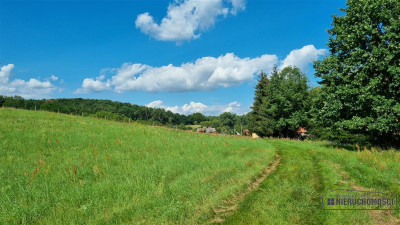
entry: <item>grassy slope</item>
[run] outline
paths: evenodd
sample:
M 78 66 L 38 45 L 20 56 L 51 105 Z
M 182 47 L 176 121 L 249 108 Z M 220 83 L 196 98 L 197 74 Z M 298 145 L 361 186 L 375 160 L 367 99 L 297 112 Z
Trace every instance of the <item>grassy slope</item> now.
M 259 191 L 255 192 L 240 204 L 238 211 L 232 216 L 227 218 L 225 224 L 379 224 L 400 224 L 399 208 L 395 211 L 329 211 L 321 210 L 320 196 L 325 194 L 327 190 L 340 188 L 345 189 L 364 190 L 395 193 L 400 197 L 400 153 L 395 151 L 379 152 L 364 151 L 360 152 L 353 152 L 341 149 L 330 148 L 321 143 L 306 142 L 302 143 L 294 141 L 270 139 L 265 141 L 276 147 L 282 158 L 282 162 L 275 173 L 271 174 L 269 178 L 261 185 Z
M 139 125 L 123 123 L 44 112 L 37 112 L 0 108 L 0 224 L 13 223 L 37 223 L 41 224 L 80 223 L 145 223 L 199 223 L 207 219 L 210 214 L 212 207 L 235 191 L 241 189 L 275 157 L 276 152 L 273 147 L 260 141 L 192 133 Z
M 0 110 L 0 216 L 0 224 L 12 222 L 19 223 L 126 223 L 130 222 L 147 224 L 172 223 L 188 224 L 208 222 L 217 216 L 211 210 L 224 205 L 224 199 L 229 199 L 231 195 L 247 188 L 249 182 L 279 154 L 282 158 L 276 170 L 269 175 L 257 191 L 252 192 L 238 204 L 238 209 L 224 219 L 226 224 L 350 224 L 399 223 L 399 209 L 389 215 L 376 211 L 321 211 L 319 197 L 331 188 L 363 189 L 400 194 L 400 153 L 395 151 L 377 152 L 366 151 L 356 152 L 333 148 L 317 142 L 303 142 L 271 139 L 258 140 L 191 133 L 152 127 L 49 113 L 6 109 Z

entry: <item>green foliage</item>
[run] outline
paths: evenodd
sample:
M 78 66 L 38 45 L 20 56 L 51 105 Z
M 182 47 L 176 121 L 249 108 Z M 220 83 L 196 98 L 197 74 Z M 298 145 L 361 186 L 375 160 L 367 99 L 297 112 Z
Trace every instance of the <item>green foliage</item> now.
M 156 108 L 150 108 L 145 106 L 141 106 L 107 100 L 87 99 L 78 98 L 72 99 L 50 99 L 36 100 L 30 99 L 26 100 L 18 96 L 11 97 L 1 96 L 0 101 L 4 107 L 11 107 L 32 110 L 42 110 L 69 114 L 82 115 L 90 115 L 95 114 L 98 112 L 104 113 L 106 112 L 111 113 L 109 118 L 113 118 L 115 117 L 120 121 L 128 121 L 125 117 L 129 118 L 133 121 L 141 121 L 147 124 L 169 125 L 182 123 L 187 124 L 188 122 L 187 116 Z M 104 115 L 99 117 L 104 117 Z
M 238 115 L 226 112 L 218 116 L 206 116 L 198 112 L 188 116 L 175 113 L 158 108 L 152 108 L 107 100 L 87 99 L 78 98 L 72 99 L 51 99 L 35 100 L 31 99 L 25 100 L 19 96 L 9 97 L 0 95 L 0 106 L 28 109 L 29 110 L 43 110 L 47 111 L 87 116 L 92 116 L 100 118 L 106 118 L 111 120 L 124 121 L 134 121 L 149 125 L 166 126 L 185 130 L 187 125 L 199 124 L 205 127 L 211 127 L 216 128 L 218 132 L 229 131 L 233 134 L 235 130 L 239 133 L 241 128 L 246 129 L 248 121 L 247 115 Z M 178 124 L 183 125 L 184 126 L 178 126 Z
M 203 127 L 210 127 L 214 128 L 220 133 L 233 134 L 240 133 L 241 129 L 246 129 L 248 126 L 248 116 L 247 114 L 243 115 L 237 115 L 229 112 L 225 112 L 218 116 L 210 116 L 206 118 L 209 120 L 199 123 Z
M 307 126 L 308 122 L 308 112 L 310 103 L 309 98 L 307 80 L 305 74 L 295 67 L 287 67 L 280 71 L 275 67 L 269 79 L 263 72 L 260 76 L 256 88 L 254 102 L 252 109 L 250 122 L 252 131 L 262 136 L 294 137 L 298 128 L 302 126 Z
M 9 97 L 5 96 L 3 99 L 3 105 L 4 107 L 8 107 L 23 108 L 24 106 L 24 99 L 22 97 L 18 96 Z
M 312 112 L 316 122 L 321 126 L 329 128 L 332 140 L 350 143 L 387 145 L 393 145 L 400 143 L 400 34 L 400 0 L 348 0 L 346 9 L 343 9 L 345 16 L 333 16 L 333 28 L 329 30 L 329 45 L 330 55 L 315 63 L 316 76 L 322 78 L 322 90 L 319 100 L 314 104 Z
M 269 89 L 269 84 L 270 80 L 268 78 L 267 73 L 261 72 L 258 78 L 258 82 L 255 88 L 255 93 L 254 102 L 249 117 L 249 126 L 252 132 L 254 132 L 262 136 L 272 136 L 274 129 L 274 122 L 269 116 L 266 112 L 265 107 L 267 103 L 267 98 L 270 93 L 268 93 Z
M 309 96 L 310 106 L 309 117 L 311 118 L 309 121 L 308 131 L 310 135 L 309 138 L 313 140 L 329 140 L 331 135 L 330 129 L 326 127 L 321 126 L 319 122 L 313 116 L 316 112 L 317 111 L 322 107 L 320 99 L 320 95 L 323 94 L 322 88 L 320 85 L 309 90 Z
M 188 116 L 188 120 L 189 124 L 194 124 L 196 125 L 201 123 L 202 122 L 207 120 L 206 115 L 205 117 L 202 113 L 198 112 L 196 113 L 194 113 Z
M 106 111 L 99 111 L 94 114 L 89 115 L 97 118 L 101 118 L 111 120 L 126 122 L 129 122 L 129 118 L 127 116 L 114 113 Z
M 223 113 L 219 116 L 219 117 L 223 125 L 228 127 L 232 129 L 232 127 L 233 129 L 236 121 L 235 120 L 237 119 L 235 114 L 233 114 L 229 112 L 225 112 Z
M 191 129 L 187 127 L 186 128 L 185 124 L 181 123 L 180 125 L 179 123 L 178 129 L 185 130 Z
M 5 97 L 1 95 L 0 96 L 0 107 L 2 107 L 3 106 L 5 101 Z

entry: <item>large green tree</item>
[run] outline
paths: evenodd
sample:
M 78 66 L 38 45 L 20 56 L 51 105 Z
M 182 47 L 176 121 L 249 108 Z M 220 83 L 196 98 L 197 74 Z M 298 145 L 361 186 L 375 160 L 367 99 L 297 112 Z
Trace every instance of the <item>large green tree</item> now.
M 251 131 L 256 133 L 262 136 L 269 136 L 273 134 L 273 122 L 271 118 L 267 116 L 265 109 L 265 105 L 267 100 L 267 91 L 269 84 L 269 80 L 267 74 L 263 72 L 261 72 L 258 78 L 258 82 L 255 88 L 255 93 L 254 102 L 252 106 L 252 110 L 249 116 L 249 127 Z M 276 68 L 273 69 L 276 70 Z
M 269 96 L 266 107 L 267 113 L 276 123 L 274 129 L 274 136 L 287 137 L 294 137 L 298 134 L 296 132 L 299 127 L 308 125 L 308 121 L 309 99 L 308 87 L 307 82 L 307 78 L 305 74 L 301 72 L 299 68 L 295 67 L 287 67 L 278 72 L 276 70 L 271 76 Z
M 307 79 L 304 73 L 301 72 L 299 68 L 293 67 L 286 67 L 280 71 L 275 67 L 270 77 L 260 75 L 259 81 L 256 87 L 255 96 L 250 119 L 251 124 L 250 128 L 255 132 L 262 136 L 294 137 L 296 134 L 296 130 L 301 126 L 307 126 L 308 120 L 309 101 Z
M 314 105 L 313 111 L 316 120 L 322 125 L 331 129 L 332 138 L 344 142 L 350 142 L 392 145 L 399 142 L 400 126 L 400 0 L 347 0 L 347 8 L 343 9 L 344 15 L 340 16 L 333 16 L 333 28 L 329 30 L 329 45 L 330 55 L 315 63 L 316 76 L 322 78 L 322 91 L 320 102 Z

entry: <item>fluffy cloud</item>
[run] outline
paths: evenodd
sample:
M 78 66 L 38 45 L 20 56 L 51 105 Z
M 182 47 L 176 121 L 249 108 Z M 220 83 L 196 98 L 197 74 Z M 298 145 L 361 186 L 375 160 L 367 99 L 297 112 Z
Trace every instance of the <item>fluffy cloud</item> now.
M 146 105 L 147 106 L 153 108 L 165 108 L 165 106 L 164 106 L 162 101 L 161 100 L 158 100 L 154 101 Z
M 263 70 L 269 72 L 279 59 L 274 55 L 264 55 L 260 57 L 252 58 L 240 58 L 231 53 L 216 58 L 214 57 L 204 57 L 199 59 L 194 62 L 185 63 L 179 66 L 170 65 L 159 67 L 153 67 L 148 65 L 124 63 L 120 68 L 108 69 L 116 73 L 110 80 L 104 81 L 100 79 L 93 80 L 92 78 L 87 78 L 83 81 L 82 88 L 78 89 L 75 93 L 83 93 L 106 90 L 112 88 L 115 92 L 133 91 L 161 92 L 159 91 L 171 92 L 199 91 L 216 89 L 219 86 L 227 87 L 241 84 L 243 82 L 252 80 L 255 73 Z
M 53 75 L 51 75 L 50 78 L 50 80 L 55 81 L 57 81 L 59 78 L 57 76 Z
M 54 80 L 55 76 L 53 75 L 45 81 L 42 81 L 32 78 L 27 81 L 19 79 L 15 79 L 10 82 L 11 75 L 12 77 L 11 71 L 14 68 L 14 64 L 9 64 L 0 68 L 0 95 L 19 95 L 26 98 L 39 98 L 44 97 L 52 92 L 57 89 L 48 79 Z
M 103 81 L 105 77 L 104 75 L 99 75 L 101 76 L 94 78 L 96 79 L 88 78 L 84 79 L 83 83 L 82 84 L 82 88 L 77 89 L 74 93 L 77 94 L 93 92 L 100 92 L 102 91 L 111 89 L 110 79 L 104 82 Z
M 247 110 L 242 109 L 241 104 L 235 101 L 230 103 L 226 105 L 216 105 L 208 106 L 204 104 L 199 102 L 195 102 L 191 101 L 189 104 L 185 104 L 181 106 L 165 106 L 161 100 L 157 100 L 147 104 L 148 107 L 157 108 L 162 108 L 170 111 L 174 113 L 178 113 L 188 115 L 198 112 L 200 112 L 205 115 L 218 115 L 224 112 L 229 112 L 237 114 L 241 114 L 246 113 L 249 111 Z
M 245 0 L 231 0 L 232 6 L 231 11 L 230 9 L 230 13 L 233 15 L 237 15 L 235 14 L 240 10 L 244 10 L 246 5 L 245 2 Z
M 200 32 L 204 31 L 211 27 L 220 16 L 225 17 L 230 14 L 235 15 L 240 10 L 245 9 L 245 0 L 186 0 L 181 2 L 176 1 L 168 6 L 166 17 L 162 19 L 161 23 L 157 24 L 148 12 L 138 15 L 135 23 L 136 27 L 144 33 L 153 37 L 158 40 L 169 41 L 175 41 L 179 42 L 181 41 L 195 39 L 200 37 Z
M 323 49 L 316 49 L 314 45 L 308 45 L 306 46 L 305 46 L 300 49 L 292 50 L 288 56 L 284 59 L 280 67 L 280 69 L 282 69 L 288 66 L 295 66 L 299 68 L 303 71 L 306 71 L 308 65 L 319 57 L 325 55 L 327 50 Z
M 103 69 L 101 76 L 95 79 L 87 78 L 83 81 L 82 87 L 74 93 L 80 93 L 97 92 L 105 90 L 112 90 L 120 93 L 126 91 L 168 92 L 204 91 L 216 89 L 218 87 L 225 87 L 236 86 L 246 82 L 254 80 L 255 75 L 262 70 L 268 74 L 279 61 L 277 55 L 263 55 L 259 57 L 251 58 L 240 58 L 232 53 L 228 53 L 218 57 L 202 57 L 193 62 L 184 63 L 179 66 L 175 66 L 171 64 L 165 66 L 157 67 L 141 64 L 124 63 L 120 68 Z M 317 49 L 312 45 L 307 45 L 300 49 L 293 50 L 281 63 L 279 68 L 283 68 L 287 66 L 296 66 L 304 70 L 311 62 L 325 53 L 325 49 Z M 111 79 L 104 81 L 105 72 L 110 72 L 112 75 Z
M 3 66 L 1 67 L 0 72 L 0 85 L 7 84 L 9 80 L 9 79 L 11 76 L 11 71 L 14 67 L 14 65 L 13 64 L 9 64 L 5 66 Z

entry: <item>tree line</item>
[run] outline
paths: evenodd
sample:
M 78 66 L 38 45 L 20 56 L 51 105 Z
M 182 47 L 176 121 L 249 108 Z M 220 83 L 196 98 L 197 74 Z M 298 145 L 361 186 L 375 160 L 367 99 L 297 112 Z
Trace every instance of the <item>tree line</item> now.
M 206 127 L 214 127 L 219 132 L 230 134 L 234 134 L 242 129 L 246 129 L 248 120 L 247 115 L 238 115 L 227 112 L 225 112 L 218 116 L 206 116 L 199 112 L 188 115 L 184 115 L 176 113 L 160 108 L 152 108 L 145 106 L 141 106 L 134 104 L 117 102 L 117 101 L 93 99 L 73 98 L 47 99 L 25 99 L 19 96 L 0 96 L 0 107 L 10 107 L 31 110 L 41 110 L 69 114 L 94 117 L 126 122 L 135 121 L 143 124 L 165 126 L 182 129 L 193 129 L 186 125 L 200 125 Z

